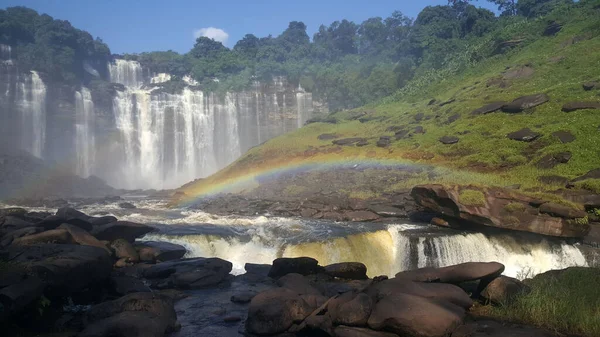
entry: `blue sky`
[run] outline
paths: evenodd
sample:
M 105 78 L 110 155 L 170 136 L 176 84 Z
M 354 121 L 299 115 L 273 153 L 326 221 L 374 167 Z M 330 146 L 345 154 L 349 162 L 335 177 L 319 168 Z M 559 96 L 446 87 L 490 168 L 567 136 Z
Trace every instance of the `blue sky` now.
M 203 33 L 222 41 L 226 36 L 225 45 L 231 47 L 248 32 L 260 37 L 280 34 L 287 26 L 290 21 L 302 21 L 308 26 L 308 32 L 311 37 L 321 24 L 327 25 L 336 20 L 346 19 L 359 23 L 370 17 L 380 16 L 387 17 L 395 10 L 400 10 L 406 15 L 414 17 L 427 5 L 447 4 L 446 0 L 395 1 L 389 0 L 303 0 L 299 1 L 277 0 L 252 1 L 246 0 L 118 0 L 0 0 L 0 8 L 15 6 L 26 6 L 59 19 L 68 20 L 73 25 L 103 39 L 110 46 L 112 53 L 131 53 L 160 50 L 174 50 L 178 52 L 187 52 L 194 44 L 194 36 Z M 486 1 L 479 3 L 490 7 Z

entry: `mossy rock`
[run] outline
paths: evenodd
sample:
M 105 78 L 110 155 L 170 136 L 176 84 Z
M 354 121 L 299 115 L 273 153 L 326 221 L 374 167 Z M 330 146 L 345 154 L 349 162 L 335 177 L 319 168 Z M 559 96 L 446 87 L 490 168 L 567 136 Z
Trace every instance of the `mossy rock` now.
M 459 194 L 459 199 L 460 203 L 466 206 L 475 206 L 480 207 L 485 206 L 485 194 L 481 191 L 469 189 L 462 189 Z

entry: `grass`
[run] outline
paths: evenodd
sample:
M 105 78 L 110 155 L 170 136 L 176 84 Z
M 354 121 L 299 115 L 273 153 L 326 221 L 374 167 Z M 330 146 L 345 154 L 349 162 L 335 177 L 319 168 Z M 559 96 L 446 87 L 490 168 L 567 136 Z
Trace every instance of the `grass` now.
M 597 194 L 600 194 L 600 179 L 588 179 L 576 183 L 575 186 L 579 188 L 591 191 Z
M 526 208 L 525 207 L 522 203 L 516 202 L 511 202 L 505 206 L 504 209 L 505 210 L 510 213 L 513 213 L 524 212 Z
M 600 101 L 600 90 L 584 91 L 581 83 L 600 79 L 600 51 L 600 34 L 588 34 L 600 31 L 597 18 L 600 13 L 591 3 L 582 8 L 570 9 L 568 14 L 557 17 L 564 25 L 562 31 L 553 37 L 541 36 L 548 18 L 532 20 L 506 28 L 507 38 L 525 34 L 530 40 L 526 46 L 503 54 L 490 57 L 454 73 L 448 72 L 433 81 L 415 80 L 416 90 L 403 90 L 377 105 L 336 113 L 322 119 L 335 119 L 337 123 L 314 123 L 271 140 L 260 146 L 252 149 L 235 163 L 199 184 L 209 184 L 240 175 L 256 167 L 276 167 L 282 162 L 297 160 L 372 158 L 401 161 L 433 168 L 432 174 L 414 175 L 403 180 L 389 184 L 381 193 L 425 183 L 433 183 L 504 187 L 510 185 L 520 185 L 520 192 L 570 206 L 580 207 L 562 199 L 552 192 L 564 186 L 542 183 L 539 177 L 553 175 L 572 179 L 600 166 L 600 138 L 598 112 L 593 110 L 583 110 L 567 113 L 561 111 L 562 104 L 571 101 Z M 515 114 L 499 112 L 476 116 L 471 115 L 472 111 L 490 102 L 499 101 L 510 101 L 518 97 L 536 93 L 546 93 L 551 98 L 549 102 L 524 112 Z M 524 65 L 530 65 L 535 71 L 532 77 L 507 80 L 510 85 L 505 88 L 487 85 L 488 81 L 501 77 L 506 68 L 516 69 Z M 410 131 L 421 125 L 426 132 L 395 141 L 386 149 L 375 147 L 379 136 L 394 136 L 393 131 L 387 131 L 390 126 L 400 126 Z M 540 169 L 535 165 L 543 156 L 564 151 L 572 152 L 572 160 L 550 169 Z M 319 140 L 318 135 L 331 132 L 340 138 L 365 137 L 370 144 L 363 147 L 333 145 L 330 140 Z M 510 140 L 506 134 L 527 127 L 543 135 L 538 140 L 528 143 Z M 551 134 L 557 131 L 570 131 L 576 138 L 573 142 L 564 144 Z M 600 185 L 597 181 L 579 182 L 576 187 L 599 193 Z M 439 138 L 446 135 L 459 137 L 459 143 L 449 145 L 440 143 Z M 355 119 L 359 111 L 380 119 L 362 123 Z M 562 46 L 577 35 L 590 37 L 578 43 Z M 427 104 L 434 97 L 438 103 L 454 99 L 453 103 L 443 106 Z M 449 124 L 448 118 L 457 114 L 461 117 Z M 422 120 L 416 122 L 415 115 L 421 113 L 425 116 Z M 339 186 L 349 191 L 358 190 L 348 186 Z M 559 62 L 552 60 L 558 57 L 564 57 Z
M 518 297 L 515 301 L 507 305 L 498 307 L 486 307 L 488 315 L 500 319 L 530 324 L 562 333 L 580 335 L 592 337 L 600 336 L 600 286 L 600 269 L 590 268 L 570 268 L 555 277 L 539 276 L 529 281 L 528 284 L 531 288 L 531 292 Z
M 485 206 L 485 196 L 483 192 L 476 190 L 464 189 L 459 192 L 459 200 L 461 204 L 468 206 Z

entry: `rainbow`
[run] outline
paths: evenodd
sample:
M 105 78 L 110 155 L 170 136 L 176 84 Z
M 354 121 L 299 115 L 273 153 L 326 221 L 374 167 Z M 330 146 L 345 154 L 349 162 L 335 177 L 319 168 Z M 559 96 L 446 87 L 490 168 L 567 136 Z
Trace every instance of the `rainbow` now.
M 409 161 L 364 157 L 343 157 L 326 155 L 307 158 L 303 157 L 292 159 L 280 159 L 266 162 L 249 168 L 242 172 L 236 167 L 237 172 L 232 173 L 228 172 L 233 166 L 227 168 L 211 177 L 201 180 L 182 189 L 186 196 L 176 202 L 173 206 L 178 207 L 192 206 L 203 199 L 213 197 L 220 194 L 238 192 L 252 188 L 258 185 L 278 178 L 284 175 L 293 175 L 311 171 L 345 169 L 394 168 L 401 169 L 414 168 L 422 165 Z

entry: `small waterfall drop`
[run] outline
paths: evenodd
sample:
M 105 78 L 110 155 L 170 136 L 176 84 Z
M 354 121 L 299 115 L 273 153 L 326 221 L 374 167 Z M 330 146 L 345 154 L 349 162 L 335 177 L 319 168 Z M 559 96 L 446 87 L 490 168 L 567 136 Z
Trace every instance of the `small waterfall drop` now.
M 33 155 L 39 158 L 43 158 L 46 134 L 46 86 L 36 71 L 32 71 L 28 74 L 19 76 L 17 85 L 16 102 L 21 116 L 21 124 L 20 128 L 21 140 L 21 147 Z
M 142 68 L 139 62 L 120 59 L 116 59 L 114 63 L 110 63 L 109 66 L 110 82 L 122 84 L 127 87 L 136 88 L 140 88 L 143 84 L 143 75 Z
M 75 92 L 75 134 L 76 168 L 76 173 L 80 176 L 86 178 L 91 175 L 95 160 L 95 135 L 94 128 L 95 124 L 94 105 L 90 91 L 86 88 L 82 87 L 81 91 Z

